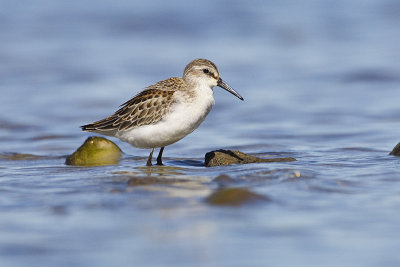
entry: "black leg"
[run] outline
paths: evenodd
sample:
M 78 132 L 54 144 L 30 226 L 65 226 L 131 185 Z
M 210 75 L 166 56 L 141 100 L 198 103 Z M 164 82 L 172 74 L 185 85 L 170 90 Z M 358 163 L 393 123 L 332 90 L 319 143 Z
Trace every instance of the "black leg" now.
M 155 148 L 152 148 L 150 154 L 148 158 L 146 166 L 147 165 L 148 166 L 152 166 L 152 157 L 154 149 Z
M 158 155 L 157 160 L 157 165 L 163 165 L 162 160 L 162 155 L 164 148 L 165 147 L 161 147 L 161 148 Z

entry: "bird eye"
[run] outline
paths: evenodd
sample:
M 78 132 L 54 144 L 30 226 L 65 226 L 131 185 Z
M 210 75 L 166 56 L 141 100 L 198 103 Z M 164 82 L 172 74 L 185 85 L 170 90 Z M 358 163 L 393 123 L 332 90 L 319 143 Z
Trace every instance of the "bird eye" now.
M 209 70 L 207 69 L 203 69 L 203 72 L 206 74 L 210 73 L 209 72 Z

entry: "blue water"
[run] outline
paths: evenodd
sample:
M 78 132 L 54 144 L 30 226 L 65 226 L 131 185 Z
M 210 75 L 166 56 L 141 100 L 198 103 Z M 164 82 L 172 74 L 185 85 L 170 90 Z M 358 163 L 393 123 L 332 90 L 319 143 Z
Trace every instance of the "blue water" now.
M 399 266 L 400 240 L 400 158 L 387 155 L 400 139 L 400 49 L 400 3 L 394 0 L 298 1 L 203 1 L 196 3 L 177 1 L 15 1 L 3 0 L 0 11 L 0 249 L 0 266 L 172 266 Z M 104 117 L 144 87 L 171 76 L 181 76 L 185 65 L 194 58 L 208 58 L 218 65 L 222 78 L 245 98 L 244 103 L 220 88 L 215 88 L 216 105 L 206 120 L 195 132 L 179 142 L 166 148 L 164 156 L 166 167 L 147 169 L 144 164 L 149 151 L 135 148 L 112 138 L 125 153 L 119 165 L 87 168 L 64 165 L 66 155 L 71 154 L 90 134 L 79 131 L 79 126 Z M 267 197 L 270 201 L 231 207 L 212 206 L 204 200 L 219 187 L 212 179 L 224 173 L 238 181 L 240 186 Z M 267 163 L 207 168 L 201 166 L 206 152 L 220 148 L 240 150 L 250 154 L 293 156 L 297 162 Z M 131 177 L 146 177 L 184 179 L 182 183 L 128 186 Z

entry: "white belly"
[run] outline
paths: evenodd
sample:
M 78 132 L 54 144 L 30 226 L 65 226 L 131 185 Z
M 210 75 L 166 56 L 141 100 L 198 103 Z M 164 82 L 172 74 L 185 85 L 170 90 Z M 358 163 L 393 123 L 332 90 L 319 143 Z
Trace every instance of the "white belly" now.
M 173 95 L 180 101 L 171 107 L 172 109 L 165 117 L 156 124 L 141 126 L 130 130 L 117 133 L 116 137 L 136 147 L 143 148 L 154 148 L 167 146 L 178 141 L 195 130 L 204 120 L 213 106 L 214 102 L 213 91 L 209 88 L 205 88 L 206 90 L 197 91 L 197 95 L 192 102 L 183 102 L 184 98 L 177 92 Z

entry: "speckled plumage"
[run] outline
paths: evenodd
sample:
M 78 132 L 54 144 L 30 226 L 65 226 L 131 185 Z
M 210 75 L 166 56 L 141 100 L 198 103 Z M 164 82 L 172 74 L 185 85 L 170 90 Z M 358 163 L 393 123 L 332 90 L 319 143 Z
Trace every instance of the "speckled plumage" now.
M 221 79 L 217 67 L 211 61 L 204 59 L 197 59 L 187 64 L 182 78 L 175 77 L 164 80 L 148 87 L 128 101 L 121 105 L 120 109 L 110 116 L 106 118 L 87 125 L 81 126 L 84 131 L 96 132 L 105 135 L 114 136 L 139 148 L 152 148 L 147 164 L 151 166 L 151 159 L 154 148 L 161 147 L 160 153 L 157 159 L 157 164 L 162 165 L 161 157 L 164 147 L 178 141 L 198 127 L 205 118 L 212 107 L 214 103 L 212 88 L 215 86 L 219 86 L 230 92 L 242 100 L 244 99 Z
M 131 128 L 156 123 L 168 112 L 173 100 L 173 94 L 178 90 L 184 90 L 185 86 L 185 83 L 182 78 L 174 77 L 159 82 L 148 87 L 128 101 L 121 105 L 121 108 L 112 115 L 106 118 L 90 124 L 82 126 L 83 131 L 92 131 L 108 135 L 114 135 L 116 131 L 122 131 Z

